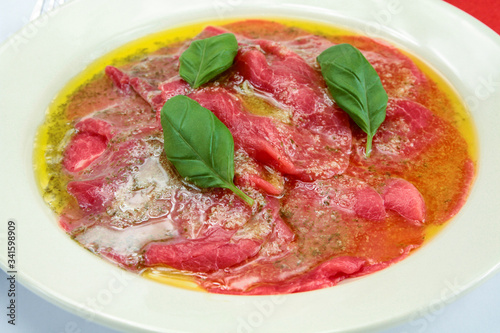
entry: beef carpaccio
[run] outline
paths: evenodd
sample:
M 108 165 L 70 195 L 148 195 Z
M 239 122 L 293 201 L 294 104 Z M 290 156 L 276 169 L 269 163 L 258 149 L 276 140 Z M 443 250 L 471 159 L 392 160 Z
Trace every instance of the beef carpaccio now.
M 73 91 L 63 105 L 53 106 L 39 137 L 37 170 L 45 199 L 58 214 L 60 226 L 85 248 L 125 269 L 147 275 L 184 276 L 208 292 L 238 294 L 271 294 L 301 292 L 332 286 L 345 279 L 375 272 L 403 259 L 420 246 L 437 229 L 456 214 L 465 201 L 474 177 L 474 148 L 460 128 L 470 127 L 470 120 L 451 100 L 454 96 L 434 82 L 435 74 L 425 71 L 403 52 L 385 42 L 354 34 L 331 34 L 318 28 L 311 34 L 310 23 L 295 28 L 286 22 L 247 20 L 219 25 L 208 25 L 193 39 L 200 39 L 228 32 L 234 33 L 238 41 L 238 51 L 232 66 L 214 80 L 193 90 L 179 75 L 179 57 L 193 40 L 177 42 L 147 54 L 130 56 L 128 62 L 109 63 L 101 73 Z M 230 191 L 222 188 L 201 189 L 181 177 L 165 156 L 160 114 L 164 102 L 176 95 L 186 95 L 214 113 L 230 130 L 235 144 L 235 184 L 256 201 L 251 207 Z M 359 49 L 376 70 L 389 97 L 385 120 L 374 137 L 371 155 L 366 157 L 366 135 L 333 100 L 322 76 L 316 58 L 326 47 L 346 42 Z

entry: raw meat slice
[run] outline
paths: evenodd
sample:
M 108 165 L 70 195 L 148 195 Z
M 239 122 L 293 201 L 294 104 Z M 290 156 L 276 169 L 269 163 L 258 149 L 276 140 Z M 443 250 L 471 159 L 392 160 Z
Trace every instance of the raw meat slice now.
M 153 86 L 145 80 L 138 77 L 130 77 L 129 75 L 117 68 L 112 66 L 106 66 L 106 74 L 110 77 L 117 87 L 125 91 L 131 87 L 132 87 L 134 91 L 142 97 L 145 101 L 149 103 L 155 112 L 159 112 L 165 102 L 165 101 L 161 95 L 161 91 L 157 88 Z
M 73 181 L 68 183 L 67 190 L 70 194 L 76 198 L 81 209 L 88 212 L 95 213 L 99 213 L 104 211 L 107 205 L 114 197 L 116 189 L 116 184 L 108 184 L 105 178 L 97 178 L 97 179 L 81 181 Z
M 99 135 L 94 135 L 84 132 L 82 133 L 78 133 L 73 137 L 64 154 L 63 165 L 67 171 L 71 173 L 78 172 L 85 169 L 105 151 L 107 146 L 107 140 L 103 137 Z
M 97 135 L 105 137 L 108 141 L 114 136 L 112 125 L 104 120 L 93 118 L 87 118 L 80 121 L 75 125 L 75 129 L 79 132 L 85 132 L 93 135 Z
M 75 128 L 78 132 L 72 139 L 64 152 L 63 165 L 68 172 L 75 173 L 84 170 L 102 154 L 103 154 L 107 147 L 109 141 L 112 137 L 112 125 L 102 120 L 89 118 L 78 122 L 75 126 Z
M 239 263 L 256 254 L 260 249 L 261 242 L 250 239 L 238 239 L 231 242 L 231 237 L 234 232 L 228 232 L 221 229 L 216 231 L 205 238 L 190 240 L 173 244 L 153 243 L 148 246 L 145 255 L 145 263 L 148 267 L 160 264 L 165 265 L 181 270 L 186 270 L 194 272 L 210 272 L 229 267 Z
M 244 294 L 253 295 L 267 295 L 293 293 L 309 291 L 336 285 L 341 281 L 361 271 L 366 264 L 366 260 L 359 258 L 347 256 L 343 256 L 334 258 L 323 263 L 309 272 L 281 283 L 271 284 L 262 284 L 248 290 Z M 224 291 L 215 288 L 210 291 L 224 293 Z
M 130 93 L 130 80 L 129 76 L 117 68 L 113 66 L 106 66 L 105 71 L 106 74 L 120 90 L 126 93 Z
M 191 89 L 188 83 L 183 79 L 179 76 L 175 76 L 170 79 L 161 83 L 159 87 L 162 97 L 165 102 L 172 97 L 179 95 L 184 95 L 188 94 Z
M 382 220 L 386 218 L 386 213 L 384 208 L 384 203 L 379 193 L 370 187 L 366 187 L 356 191 L 353 209 L 356 215 L 362 218 L 375 221 Z
M 130 78 L 130 83 L 133 88 L 143 99 L 149 103 L 155 112 L 158 112 L 163 106 L 165 102 L 161 94 L 161 91 L 147 83 L 146 81 L 136 77 Z
M 406 180 L 398 178 L 393 178 L 388 180 L 383 189 L 382 195 L 386 209 L 392 210 L 414 223 L 419 225 L 425 221 L 425 203 L 423 197 L 415 186 Z

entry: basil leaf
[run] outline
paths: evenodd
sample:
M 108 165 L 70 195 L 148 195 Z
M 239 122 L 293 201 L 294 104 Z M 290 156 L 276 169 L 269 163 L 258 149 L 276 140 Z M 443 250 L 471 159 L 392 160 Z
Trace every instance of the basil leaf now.
M 383 87 L 380 78 L 375 70 L 359 50 L 349 44 L 338 44 L 327 49 L 318 56 L 317 60 L 320 65 L 322 74 L 326 82 L 332 96 L 335 101 L 367 135 L 366 156 L 369 157 L 372 147 L 372 140 L 377 130 L 385 119 L 388 96 Z
M 254 200 L 248 196 L 234 185 L 233 181 L 234 175 L 234 143 L 232 135 L 227 127 L 209 110 L 203 107 L 193 99 L 182 95 L 178 95 L 169 99 L 161 109 L 161 120 L 164 136 L 164 145 L 166 156 L 175 167 L 181 176 L 185 177 L 199 187 L 205 188 L 216 187 L 226 188 L 232 191 L 252 207 Z
M 204 39 L 193 41 L 187 49 L 183 53 L 180 58 L 180 63 L 179 74 L 183 79 L 189 83 L 192 88 L 197 88 L 212 79 L 226 70 L 231 66 L 238 50 L 238 44 L 235 35 L 230 33 L 226 33 L 219 35 Z

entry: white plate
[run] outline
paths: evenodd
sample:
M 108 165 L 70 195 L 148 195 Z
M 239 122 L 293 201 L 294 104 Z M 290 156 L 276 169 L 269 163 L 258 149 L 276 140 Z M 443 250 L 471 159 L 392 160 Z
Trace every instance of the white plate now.
M 443 2 L 436 0 L 405 1 L 349 0 L 320 1 L 292 0 L 256 1 L 226 0 L 180 2 L 161 0 L 138 1 L 134 0 L 76 0 L 14 35 L 0 47 L 0 95 L 2 158 L 0 169 L 1 244 L 6 244 L 7 220 L 16 221 L 18 237 L 17 277 L 20 282 L 38 294 L 72 312 L 123 331 L 140 332 L 334 332 L 367 331 L 390 325 L 451 301 L 495 271 L 500 265 L 500 208 L 496 198 L 500 197 L 500 162 L 498 129 L 500 122 L 500 37 L 477 21 Z M 478 175 L 469 200 L 458 216 L 431 242 L 405 260 L 380 272 L 330 288 L 294 295 L 252 297 L 230 296 L 199 293 L 159 284 L 125 272 L 107 263 L 80 247 L 60 230 L 53 215 L 41 198 L 36 186 L 32 166 L 33 135 L 43 120 L 45 108 L 65 83 L 98 57 L 129 41 L 150 33 L 186 23 L 214 18 L 253 17 L 263 15 L 293 17 L 329 22 L 390 40 L 420 56 L 442 72 L 470 105 L 479 136 L 480 155 Z M 7 252 L 0 250 L 0 267 L 7 272 Z

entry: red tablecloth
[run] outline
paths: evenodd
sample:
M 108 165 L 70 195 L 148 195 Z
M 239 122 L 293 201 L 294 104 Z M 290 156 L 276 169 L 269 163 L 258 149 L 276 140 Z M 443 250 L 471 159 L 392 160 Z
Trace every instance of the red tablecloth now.
M 500 34 L 500 0 L 444 0 L 447 2 L 461 9 L 485 24 L 495 31 Z

